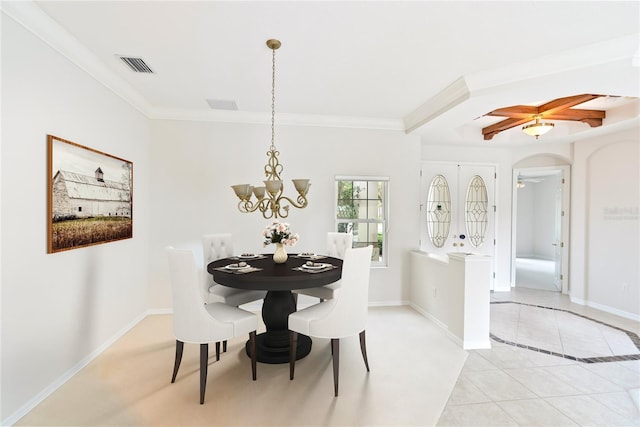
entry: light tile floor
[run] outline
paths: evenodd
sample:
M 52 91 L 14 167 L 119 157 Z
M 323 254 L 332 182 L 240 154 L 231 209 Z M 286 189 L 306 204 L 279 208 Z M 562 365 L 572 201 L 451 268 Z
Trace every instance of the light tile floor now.
M 462 372 L 439 420 L 439 426 L 574 426 L 640 426 L 640 345 L 638 341 L 639 323 L 571 303 L 567 296 L 558 293 L 516 288 L 513 292 L 492 294 L 491 317 L 492 349 L 470 351 Z
M 553 261 L 537 258 L 530 257 L 528 258 L 516 258 L 515 262 L 516 270 L 516 274 L 515 278 L 517 286 L 540 290 L 553 291 L 559 291 L 560 289 L 554 285 L 554 276 L 555 262 Z

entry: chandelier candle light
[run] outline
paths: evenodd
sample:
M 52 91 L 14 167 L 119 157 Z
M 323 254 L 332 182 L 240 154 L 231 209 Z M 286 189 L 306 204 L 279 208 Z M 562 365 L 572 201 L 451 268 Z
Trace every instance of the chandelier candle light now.
M 292 180 L 298 195 L 295 201 L 283 195 L 283 184 L 280 175 L 283 171 L 283 166 L 279 162 L 278 157 L 279 153 L 275 146 L 275 132 L 274 128 L 275 120 L 275 51 L 281 46 L 281 42 L 271 38 L 266 43 L 272 51 L 272 93 L 271 116 L 271 144 L 267 153 L 268 161 L 264 168 L 264 173 L 267 178 L 264 182 L 264 186 L 257 187 L 247 184 L 235 185 L 231 186 L 239 199 L 238 208 L 242 213 L 254 212 L 258 210 L 263 214 L 264 218 L 288 217 L 290 205 L 299 208 L 305 208 L 308 203 L 306 196 L 310 186 L 310 179 L 296 179 Z M 256 196 L 256 201 L 252 201 L 252 194 Z

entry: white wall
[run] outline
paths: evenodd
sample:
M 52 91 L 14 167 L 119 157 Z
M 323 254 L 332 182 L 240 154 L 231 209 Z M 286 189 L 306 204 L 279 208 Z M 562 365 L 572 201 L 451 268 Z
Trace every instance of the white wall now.
M 518 257 L 533 257 L 551 260 L 555 258 L 555 248 L 551 244 L 555 242 L 556 230 L 557 193 L 561 184 L 561 174 L 540 177 L 541 182 L 529 181 L 523 181 L 525 187 L 517 189 L 517 218 L 516 253 Z
M 587 233 L 588 237 L 585 254 L 586 266 L 585 295 L 590 304 L 610 307 L 640 316 L 640 270 L 638 260 L 640 260 L 640 231 L 638 214 L 640 195 L 640 153 L 638 141 L 621 140 L 612 144 L 601 147 L 587 157 L 587 186 L 589 194 L 586 213 L 588 217 Z
M 152 203 L 152 235 L 150 240 L 151 308 L 165 308 L 171 305 L 164 246 L 170 245 L 193 248 L 200 255 L 201 236 L 206 233 L 233 232 L 236 251 L 273 252 L 273 247 L 262 248 L 261 232 L 269 222 L 258 213 L 242 214 L 237 210 L 237 199 L 229 185 L 248 183 L 256 185 L 264 179 L 263 171 L 271 135 L 269 126 L 180 121 L 154 121 L 152 127 L 153 148 L 151 161 Z M 302 210 L 292 208 L 286 220 L 300 236 L 299 243 L 288 251 L 323 250 L 327 231 L 334 230 L 334 176 L 339 175 L 361 175 L 390 176 L 389 268 L 375 268 L 371 274 L 370 304 L 397 304 L 408 301 L 409 291 L 405 275 L 408 251 L 418 248 L 419 232 L 419 208 L 418 204 L 420 159 L 418 138 L 399 132 L 352 129 L 278 126 L 276 114 L 276 146 L 280 153 L 280 162 L 284 165 L 285 194 L 293 195 L 292 178 L 310 178 L 309 206 Z
M 517 225 L 516 238 L 516 255 L 519 257 L 528 257 L 533 255 L 534 251 L 534 217 L 533 213 L 534 195 L 534 186 L 527 182 L 524 187 L 517 189 Z
M 560 177 L 553 175 L 544 177 L 541 182 L 524 181 L 525 187 L 517 189 L 517 236 L 516 253 L 518 257 L 532 257 L 552 260 L 554 256 L 554 248 L 551 244 L 554 242 L 555 230 L 556 192 Z
M 537 183 L 533 183 L 534 194 L 534 220 L 533 225 L 534 229 L 533 234 L 533 254 L 537 257 L 550 260 L 554 259 L 555 251 L 553 246 L 555 235 L 556 195 L 560 179 L 559 175 L 546 176 L 543 181 Z
M 148 157 L 149 121 L 107 89 L 2 13 L 2 70 L 1 246 L 2 362 L 1 383 L 2 393 L 0 413 L 3 420 L 28 406 L 33 399 L 144 312 L 148 306 L 147 294 L 148 268 Z M 46 254 L 47 158 L 47 133 L 132 161 L 134 166 L 134 213 L 133 238 L 121 241 L 53 254 Z

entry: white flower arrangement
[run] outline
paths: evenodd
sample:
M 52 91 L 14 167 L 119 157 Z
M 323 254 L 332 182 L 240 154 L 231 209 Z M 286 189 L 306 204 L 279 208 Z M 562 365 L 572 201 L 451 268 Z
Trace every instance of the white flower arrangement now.
M 292 246 L 296 244 L 300 236 L 291 232 L 289 223 L 279 222 L 276 221 L 266 227 L 262 234 L 264 238 L 263 242 L 263 246 L 266 246 L 272 243 L 280 243 L 286 245 Z

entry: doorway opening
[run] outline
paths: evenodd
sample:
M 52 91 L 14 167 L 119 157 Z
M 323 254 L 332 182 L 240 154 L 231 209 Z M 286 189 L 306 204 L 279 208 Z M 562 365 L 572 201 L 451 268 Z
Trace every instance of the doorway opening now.
M 567 292 L 568 267 L 569 166 L 553 166 L 555 167 L 514 169 L 513 181 L 512 262 L 512 286 L 523 287 L 555 292 Z

